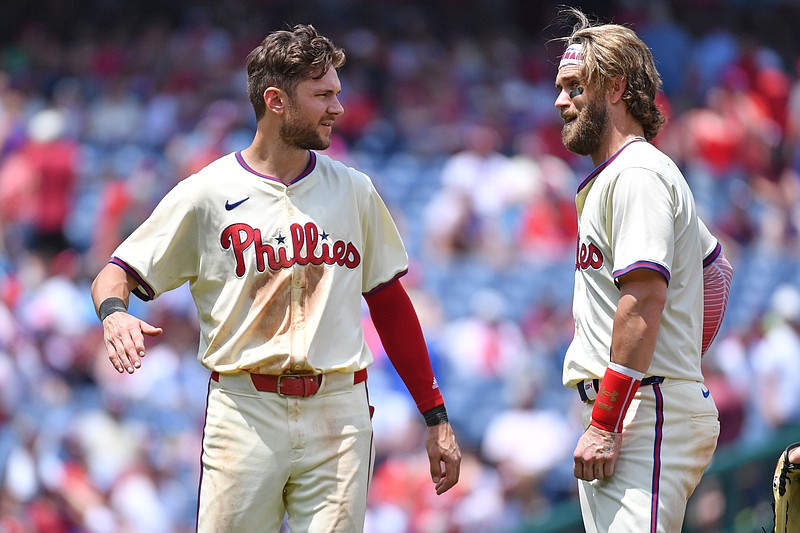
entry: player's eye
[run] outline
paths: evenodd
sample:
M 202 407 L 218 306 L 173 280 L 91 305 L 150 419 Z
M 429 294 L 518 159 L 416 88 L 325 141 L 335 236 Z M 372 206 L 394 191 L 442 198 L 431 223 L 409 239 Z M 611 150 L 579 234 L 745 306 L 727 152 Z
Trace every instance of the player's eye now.
M 585 89 L 581 86 L 576 86 L 578 87 L 573 88 L 569 93 L 570 98 L 573 99 L 583 94 L 584 90 Z

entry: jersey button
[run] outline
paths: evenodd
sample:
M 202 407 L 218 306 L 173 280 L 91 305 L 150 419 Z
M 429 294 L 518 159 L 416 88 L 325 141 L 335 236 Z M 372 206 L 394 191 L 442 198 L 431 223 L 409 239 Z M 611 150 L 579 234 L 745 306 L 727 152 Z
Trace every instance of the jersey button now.
M 288 211 L 288 215 L 290 216 L 294 216 L 295 214 L 295 210 L 291 209 Z

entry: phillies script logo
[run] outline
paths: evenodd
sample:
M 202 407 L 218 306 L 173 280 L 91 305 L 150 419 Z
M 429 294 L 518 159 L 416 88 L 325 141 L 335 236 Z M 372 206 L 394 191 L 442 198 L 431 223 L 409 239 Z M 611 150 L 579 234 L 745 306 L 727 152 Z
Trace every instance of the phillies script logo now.
M 579 242 L 576 251 L 576 267 L 585 270 L 590 268 L 599 269 L 603 266 L 603 256 L 601 251 L 592 243 L 587 244 Z
M 339 240 L 332 242 L 327 242 L 329 235 L 325 233 L 320 234 L 316 225 L 310 222 L 303 225 L 295 223 L 290 226 L 291 245 L 284 245 L 285 237 L 279 235 L 275 240 L 279 243 L 277 248 L 270 244 L 263 242 L 261 231 L 243 223 L 233 224 L 224 229 L 221 235 L 221 245 L 226 249 L 232 249 L 236 264 L 235 274 L 241 277 L 245 272 L 244 252 L 253 245 L 256 258 L 256 267 L 259 272 L 264 272 L 267 266 L 273 271 L 293 266 L 310 264 L 317 265 L 324 264 L 344 266 L 355 269 L 360 263 L 360 254 L 352 243 Z M 286 255 L 289 247 L 294 251 L 291 258 Z

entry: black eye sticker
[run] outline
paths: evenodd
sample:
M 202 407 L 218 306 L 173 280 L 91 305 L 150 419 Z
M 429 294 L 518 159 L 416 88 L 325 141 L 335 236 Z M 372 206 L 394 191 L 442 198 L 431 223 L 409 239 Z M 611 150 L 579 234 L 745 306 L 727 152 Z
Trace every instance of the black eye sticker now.
M 570 98 L 574 98 L 583 94 L 585 88 L 581 87 L 577 87 L 569 93 Z

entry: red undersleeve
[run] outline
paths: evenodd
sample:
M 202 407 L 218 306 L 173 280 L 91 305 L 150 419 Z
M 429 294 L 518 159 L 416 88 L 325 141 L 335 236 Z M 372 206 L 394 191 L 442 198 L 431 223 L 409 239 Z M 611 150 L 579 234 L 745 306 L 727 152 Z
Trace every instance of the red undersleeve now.
M 417 314 L 409 297 L 398 279 L 374 293 L 365 296 L 372 319 L 388 358 L 408 389 L 417 406 L 418 410 L 422 413 L 445 403 L 440 391 L 436 384 L 427 348 Z
M 703 329 L 701 349 L 701 355 L 704 355 L 720 330 L 723 319 L 727 308 L 733 272 L 732 266 L 721 252 L 714 261 L 703 269 L 704 297 Z

